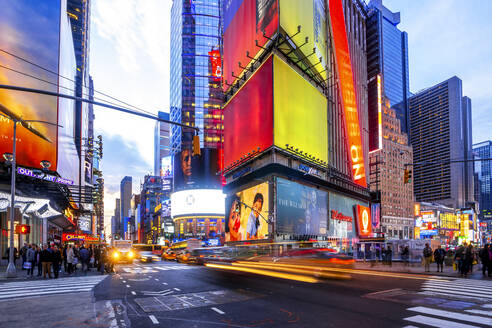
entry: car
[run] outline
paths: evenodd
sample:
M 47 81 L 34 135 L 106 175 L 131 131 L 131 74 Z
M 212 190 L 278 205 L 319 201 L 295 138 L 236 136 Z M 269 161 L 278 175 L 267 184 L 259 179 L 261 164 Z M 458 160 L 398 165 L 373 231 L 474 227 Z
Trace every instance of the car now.
M 111 256 L 114 263 L 132 263 L 136 256 L 136 254 L 134 250 L 130 248 L 116 248 L 112 251 Z
M 191 252 L 188 250 L 181 250 L 176 257 L 177 262 L 182 263 L 191 263 Z
M 161 258 L 157 255 L 155 254 L 151 251 L 141 251 L 139 254 L 140 261 L 143 262 L 152 262 L 161 261 Z
M 173 261 L 171 260 L 176 260 L 177 257 L 175 252 L 169 249 L 167 251 L 163 252 L 162 257 L 163 258 L 166 260 Z

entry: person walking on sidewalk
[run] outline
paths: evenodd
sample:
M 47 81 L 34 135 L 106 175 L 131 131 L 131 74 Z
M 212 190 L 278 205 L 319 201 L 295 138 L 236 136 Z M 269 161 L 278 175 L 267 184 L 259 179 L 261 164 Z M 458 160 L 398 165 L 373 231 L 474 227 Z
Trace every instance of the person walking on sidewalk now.
M 88 249 L 83 246 L 82 246 L 79 252 L 81 264 L 82 264 L 82 270 L 85 276 L 86 274 L 87 276 L 87 272 L 90 259 L 90 254 Z
M 429 245 L 429 243 L 426 243 L 423 252 L 424 262 L 425 272 L 430 272 L 430 265 L 432 258 L 432 250 Z
M 29 276 L 33 277 L 35 262 L 36 252 L 34 248 L 36 246 L 33 244 L 34 245 L 29 245 L 28 249 L 26 251 L 26 262 L 30 262 L 30 266 L 27 272 L 27 276 Z
M 435 249 L 433 256 L 434 254 L 434 259 L 437 265 L 437 272 L 444 272 L 443 271 L 443 264 L 445 256 L 445 252 L 444 249 L 441 248 L 441 244 L 440 246 L 439 244 L 437 249 Z M 440 268 L 440 271 L 439 270 Z
M 481 261 L 482 265 L 482 273 L 484 277 L 485 275 L 486 269 L 488 272 L 489 277 L 490 275 L 491 271 L 488 271 L 489 261 L 491 260 L 489 257 L 489 244 L 486 244 L 479 252 L 479 257 Z
M 69 245 L 67 251 L 67 272 L 70 276 L 73 272 L 74 252 L 72 245 Z
M 460 245 L 456 251 L 454 258 L 455 262 L 457 262 L 458 268 L 458 270 L 461 276 L 464 276 L 465 268 L 464 261 L 465 253 L 465 249 L 463 245 Z
M 46 278 L 47 273 L 50 279 L 52 278 L 51 273 L 52 254 L 51 253 L 48 249 L 47 245 L 44 245 L 43 250 L 40 255 L 40 259 L 42 263 L 43 273 L 43 278 Z
M 55 279 L 57 279 L 59 275 L 60 269 L 60 265 L 62 261 L 62 258 L 61 253 L 57 246 L 54 246 L 52 256 L 52 262 L 54 275 Z
M 37 276 L 40 277 L 42 274 L 42 269 L 41 254 L 42 250 L 40 246 L 37 246 L 36 249 L 36 262 L 38 270 L 38 272 Z
M 409 247 L 407 246 L 405 246 L 402 251 L 401 253 L 401 257 L 406 267 L 407 266 L 409 265 L 409 254 L 410 256 Z

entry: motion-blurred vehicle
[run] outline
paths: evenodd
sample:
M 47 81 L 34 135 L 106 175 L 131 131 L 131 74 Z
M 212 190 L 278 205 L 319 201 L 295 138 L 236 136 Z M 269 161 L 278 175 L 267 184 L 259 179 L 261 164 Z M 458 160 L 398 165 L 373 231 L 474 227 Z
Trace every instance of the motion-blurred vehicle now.
M 177 257 L 175 252 L 173 250 L 169 249 L 165 251 L 164 251 L 162 255 L 162 258 L 169 261 L 173 261 L 176 260 Z
M 180 251 L 179 251 L 176 257 L 177 262 L 180 263 L 190 263 L 190 265 L 192 260 L 191 257 L 191 252 L 187 250 L 182 250 Z
M 161 261 L 161 255 L 163 251 L 164 246 L 155 244 L 134 244 L 133 247 L 136 251 L 138 253 L 137 257 L 139 258 L 141 262 L 150 262 Z
M 211 262 L 224 262 L 229 263 L 235 260 L 232 254 L 230 247 L 207 247 L 205 248 L 197 248 L 191 251 L 190 258 L 189 262 L 201 265 Z
M 132 263 L 136 256 L 136 254 L 132 247 L 132 241 L 128 240 L 117 240 L 113 242 L 113 248 L 110 255 L 113 263 Z

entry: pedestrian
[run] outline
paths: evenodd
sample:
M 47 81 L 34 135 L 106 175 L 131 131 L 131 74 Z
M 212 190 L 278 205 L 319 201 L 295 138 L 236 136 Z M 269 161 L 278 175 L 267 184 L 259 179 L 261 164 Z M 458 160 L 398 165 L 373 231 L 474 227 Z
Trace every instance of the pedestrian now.
M 19 255 L 16 247 L 14 247 L 14 259 L 13 257 L 14 262 L 14 266 L 16 266 L 16 262 L 19 257 Z M 10 247 L 7 247 L 6 254 L 6 258 L 7 258 L 9 262 L 10 260 Z
M 401 257 L 407 267 L 409 264 L 409 249 L 408 245 L 404 247 L 401 253 Z
M 454 258 L 455 262 L 457 262 L 458 266 L 458 270 L 461 276 L 464 276 L 464 265 L 465 247 L 462 245 L 460 245 L 456 251 Z
M 382 246 L 381 253 L 381 260 L 384 266 L 385 263 L 386 265 L 386 250 L 385 246 Z
M 62 253 L 63 265 L 64 271 L 67 275 L 68 271 L 67 252 L 67 245 L 65 244 L 61 253 Z
M 391 266 L 392 264 L 392 251 L 391 246 L 388 245 L 387 247 L 386 254 L 386 260 L 388 265 Z
M 57 246 L 54 246 L 52 256 L 52 262 L 54 275 L 55 279 L 57 279 L 59 275 L 60 269 L 60 265 L 62 261 L 62 256 L 60 251 Z
M 36 260 L 38 271 L 37 277 L 38 276 L 39 278 L 42 274 L 42 270 L 41 253 L 42 251 L 40 246 L 37 246 L 36 249 Z
M 24 263 L 26 263 L 27 259 L 27 255 L 28 245 L 26 242 L 23 247 L 20 250 L 20 255 L 22 259 L 22 270 L 26 269 Z
M 52 254 L 51 253 L 48 249 L 48 245 L 44 245 L 43 250 L 41 253 L 40 258 L 42 263 L 43 273 L 43 278 L 46 278 L 47 273 L 50 279 L 52 278 L 51 273 Z
M 96 246 L 94 250 L 94 265 L 96 269 L 97 267 L 97 271 L 100 271 L 100 255 L 101 250 L 100 246 Z
M 28 267 L 27 276 L 29 276 L 33 277 L 35 262 L 35 257 L 36 253 L 35 249 L 35 245 L 33 244 L 34 245 L 29 245 L 27 250 L 26 251 L 26 265 L 28 262 Z
M 67 265 L 68 273 L 70 276 L 73 272 L 73 268 L 74 258 L 75 258 L 73 249 L 72 245 L 70 245 L 68 246 L 67 255 Z
M 105 270 L 106 253 L 106 249 L 105 248 L 101 248 L 100 250 L 99 263 L 99 271 L 102 273 L 100 274 L 104 274 Z
M 466 247 L 465 254 L 465 277 L 470 272 L 472 272 L 473 268 L 474 254 L 473 247 L 470 242 L 470 244 Z
M 429 243 L 426 243 L 423 252 L 423 256 L 424 262 L 425 272 L 430 272 L 430 265 L 432 258 L 432 250 L 429 245 Z
M 83 246 L 82 246 L 79 252 L 80 256 L 80 261 L 82 265 L 82 272 L 85 274 L 83 275 L 87 275 L 87 272 L 90 259 L 90 254 L 88 249 Z
M 491 260 L 489 257 L 489 244 L 486 244 L 479 252 L 479 257 L 481 261 L 482 265 L 482 273 L 484 277 L 485 275 L 486 270 L 487 270 L 490 276 L 490 271 L 488 271 L 489 261 Z
M 444 272 L 443 271 L 443 264 L 445 256 L 445 252 L 444 249 L 442 249 L 441 245 L 438 245 L 438 248 L 434 250 L 434 259 L 437 265 L 437 272 Z M 440 268 L 440 271 L 439 270 Z

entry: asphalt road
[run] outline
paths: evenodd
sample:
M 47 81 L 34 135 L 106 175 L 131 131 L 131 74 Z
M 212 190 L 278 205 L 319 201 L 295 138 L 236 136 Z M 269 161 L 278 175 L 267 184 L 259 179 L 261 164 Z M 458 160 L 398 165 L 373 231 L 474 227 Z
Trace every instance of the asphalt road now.
M 301 282 L 240 272 L 228 272 L 204 267 L 167 262 L 144 264 L 136 263 L 118 265 L 116 274 L 102 276 L 95 273 L 51 280 L 34 280 L 24 279 L 0 282 L 0 327 L 18 328 L 25 327 L 113 327 L 274 327 L 432 327 L 467 328 L 492 326 L 492 279 L 474 280 L 407 274 L 354 270 L 344 279 L 328 279 L 318 283 Z

